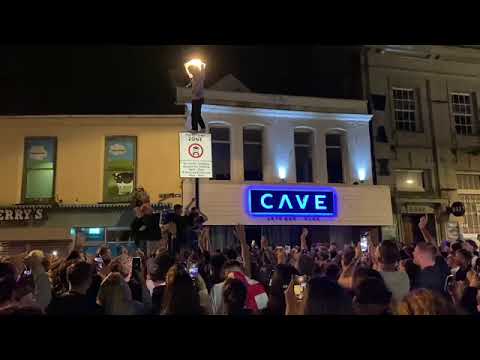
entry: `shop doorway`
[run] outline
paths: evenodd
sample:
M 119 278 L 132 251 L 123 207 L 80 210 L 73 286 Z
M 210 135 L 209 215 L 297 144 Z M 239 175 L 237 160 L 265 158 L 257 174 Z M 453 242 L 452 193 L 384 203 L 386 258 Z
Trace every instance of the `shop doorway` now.
M 400 240 L 406 244 L 413 244 L 424 239 L 422 235 L 418 226 L 420 219 L 425 214 L 402 214 L 403 232 L 403 239 Z M 435 239 L 437 238 L 436 227 L 436 222 L 434 214 L 428 214 L 428 219 L 427 228 L 430 233 Z

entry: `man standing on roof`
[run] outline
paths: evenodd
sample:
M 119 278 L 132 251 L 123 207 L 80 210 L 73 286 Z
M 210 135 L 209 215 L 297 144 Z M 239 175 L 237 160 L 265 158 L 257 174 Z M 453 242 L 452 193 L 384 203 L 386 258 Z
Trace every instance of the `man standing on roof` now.
M 201 108 L 204 101 L 204 90 L 205 70 L 206 64 L 197 59 L 193 59 L 185 64 L 185 68 L 189 77 L 192 81 L 186 87 L 192 87 L 192 109 L 191 113 L 192 125 L 192 131 L 198 132 L 198 124 L 200 124 L 201 132 L 205 132 L 206 128 L 203 120 L 201 114 Z

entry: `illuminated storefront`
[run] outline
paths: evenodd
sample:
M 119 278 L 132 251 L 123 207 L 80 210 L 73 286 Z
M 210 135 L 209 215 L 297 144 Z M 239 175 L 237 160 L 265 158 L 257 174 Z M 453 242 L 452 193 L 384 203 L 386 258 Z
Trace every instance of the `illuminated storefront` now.
M 369 124 L 370 118 L 365 101 L 272 95 L 230 91 L 224 91 L 205 90 L 205 103 L 202 114 L 212 136 L 213 179 L 200 179 L 199 194 L 200 208 L 208 216 L 213 247 L 220 248 L 234 244 L 231 227 L 239 223 L 246 225 L 247 239 L 259 241 L 262 234 L 272 243 L 297 243 L 302 226 L 309 226 L 312 241 L 335 241 L 340 245 L 356 239 L 364 232 L 371 232 L 372 237 L 378 237 L 378 227 L 391 226 L 393 222 L 389 187 L 373 186 L 371 163 Z M 194 180 L 185 180 L 183 188 L 184 206 L 195 196 Z M 177 87 L 177 103 L 184 104 L 189 108 L 189 90 Z

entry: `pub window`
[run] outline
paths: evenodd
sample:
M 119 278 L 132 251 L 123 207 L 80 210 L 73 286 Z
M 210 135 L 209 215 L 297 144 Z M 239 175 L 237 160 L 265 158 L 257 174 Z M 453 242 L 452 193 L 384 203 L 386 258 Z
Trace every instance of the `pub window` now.
M 299 129 L 294 130 L 295 157 L 296 165 L 296 172 L 297 182 L 313 182 L 313 169 L 312 162 L 313 146 L 313 132 L 309 130 Z
M 129 202 L 135 186 L 136 176 L 136 137 L 130 136 L 121 136 L 117 137 L 107 137 L 105 143 L 104 189 L 104 202 Z
M 395 175 L 396 185 L 397 191 L 414 192 L 425 192 L 431 190 L 431 183 L 428 170 L 395 170 Z
M 263 172 L 262 149 L 263 132 L 261 128 L 244 128 L 243 131 L 244 175 L 244 180 L 249 181 L 263 181 Z
M 342 144 L 343 140 L 341 134 L 327 134 L 326 137 L 327 166 L 328 180 L 329 183 L 344 183 L 343 158 L 343 153 Z
M 230 129 L 227 127 L 210 127 L 210 131 L 212 140 L 212 152 L 213 174 L 213 180 L 231 180 L 231 172 L 230 159 L 231 155 L 230 148 Z
M 52 200 L 54 198 L 55 184 L 56 160 L 56 138 L 25 138 L 24 165 L 23 194 L 22 198 L 24 202 L 43 202 Z

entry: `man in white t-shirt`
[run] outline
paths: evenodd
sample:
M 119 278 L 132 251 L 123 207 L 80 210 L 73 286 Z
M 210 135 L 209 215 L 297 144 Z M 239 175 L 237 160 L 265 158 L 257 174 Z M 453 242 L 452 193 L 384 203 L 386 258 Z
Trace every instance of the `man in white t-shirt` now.
M 384 241 L 376 248 L 376 257 L 378 261 L 379 271 L 384 280 L 387 287 L 392 294 L 392 300 L 395 302 L 402 300 L 404 296 L 408 294 L 410 290 L 410 282 L 407 273 L 396 269 L 396 265 L 400 258 L 399 250 L 396 244 L 391 241 Z
M 193 60 L 185 64 L 186 71 L 192 82 L 186 86 L 192 88 L 192 109 L 191 113 L 192 127 L 192 131 L 198 131 L 198 126 L 199 124 L 203 133 L 205 130 L 205 125 L 203 119 L 201 115 L 201 109 L 204 102 L 204 90 L 205 70 L 206 64 L 201 62 L 198 64 Z

